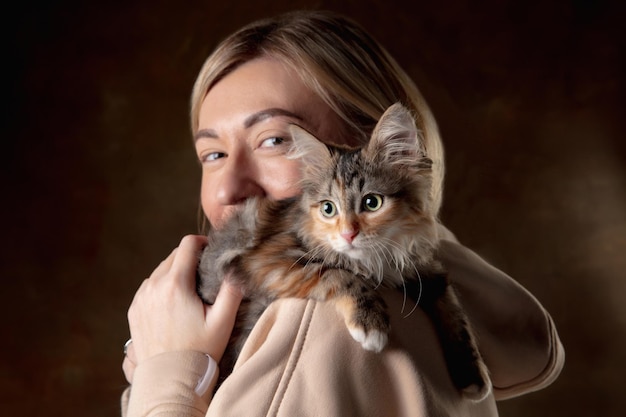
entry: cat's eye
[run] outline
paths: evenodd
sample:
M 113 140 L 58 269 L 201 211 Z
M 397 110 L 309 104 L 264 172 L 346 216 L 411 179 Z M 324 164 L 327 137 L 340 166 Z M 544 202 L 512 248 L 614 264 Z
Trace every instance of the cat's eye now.
M 329 201 L 323 201 L 321 204 L 320 210 L 323 216 L 328 217 L 328 218 L 333 217 L 337 214 L 337 210 L 335 205 L 333 202 Z
M 367 194 L 362 200 L 362 209 L 373 212 L 378 210 L 382 207 L 383 201 L 383 196 L 376 194 Z

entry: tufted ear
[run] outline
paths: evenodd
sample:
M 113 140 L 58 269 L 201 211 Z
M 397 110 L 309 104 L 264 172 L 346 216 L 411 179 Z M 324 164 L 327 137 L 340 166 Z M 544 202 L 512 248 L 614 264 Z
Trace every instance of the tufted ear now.
M 296 125 L 291 125 L 290 130 L 292 142 L 291 147 L 288 153 L 288 158 L 293 159 L 302 159 L 303 175 L 309 178 L 321 174 L 329 165 L 332 159 L 330 150 L 327 145 L 322 142 L 310 133 L 301 127 Z
M 367 146 L 365 152 L 372 158 L 383 164 L 400 165 L 412 167 L 419 165 L 423 168 L 424 160 L 424 152 L 421 141 L 420 133 L 417 128 L 412 113 L 400 103 L 396 103 L 388 108 L 379 120 L 372 134 L 370 141 Z

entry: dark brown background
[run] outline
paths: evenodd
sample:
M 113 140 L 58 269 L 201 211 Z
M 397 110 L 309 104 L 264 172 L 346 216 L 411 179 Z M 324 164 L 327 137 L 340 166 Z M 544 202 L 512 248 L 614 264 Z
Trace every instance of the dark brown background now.
M 421 87 L 440 123 L 447 151 L 448 171 L 443 219 L 462 241 L 527 286 L 552 313 L 567 351 L 566 366 L 559 380 L 547 390 L 499 404 L 502 416 L 624 416 L 626 312 L 623 301 L 626 287 L 626 167 L 624 77 L 624 8 L 604 1 L 486 1 L 477 6 L 471 1 L 344 1 L 340 7 L 329 1 L 197 2 L 153 1 L 62 2 L 38 6 L 24 1 L 18 10 L 5 11 L 3 60 L 2 217 L 2 330 L 0 378 L 0 415 L 109 416 L 118 414 L 118 397 L 125 383 L 121 372 L 122 346 L 128 335 L 125 312 L 139 283 L 186 233 L 195 232 L 199 172 L 189 138 L 187 114 L 190 88 L 202 62 L 220 38 L 253 19 L 294 8 L 328 8 L 343 12 L 361 22 L 393 53 Z

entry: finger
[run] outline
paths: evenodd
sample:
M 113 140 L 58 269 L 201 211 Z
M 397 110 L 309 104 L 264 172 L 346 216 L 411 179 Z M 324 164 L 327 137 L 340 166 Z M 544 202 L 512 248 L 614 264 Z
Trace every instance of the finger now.
M 243 295 L 241 289 L 234 284 L 230 283 L 228 279 L 225 279 L 222 284 L 216 298 L 215 302 L 211 308 L 211 314 L 215 320 L 231 323 L 234 323 Z
M 168 257 L 161 262 L 153 272 L 152 277 L 159 277 L 164 275 L 171 269 L 175 256 L 176 256 L 177 248 L 175 248 L 168 256 Z
M 126 379 L 129 384 L 132 384 L 134 373 L 134 372 L 136 365 L 127 357 L 125 357 L 122 365 L 122 369 Z
M 210 349 L 206 352 L 219 362 L 227 346 L 237 316 L 237 312 L 242 298 L 242 292 L 235 286 L 224 280 L 218 293 L 214 304 L 210 306 L 204 306 L 205 310 L 207 329 L 212 335 L 212 343 Z
M 172 264 L 172 268 L 181 271 L 189 270 L 190 266 L 194 271 L 199 259 L 199 253 L 207 243 L 207 239 L 205 236 L 195 235 L 186 235 L 181 241 L 178 247 Z
M 183 252 L 193 248 L 198 245 L 201 247 L 206 244 L 206 237 L 197 235 L 189 235 L 184 237 L 183 238 L 178 247 L 173 249 L 169 256 L 159 264 L 152 274 L 151 278 L 158 278 L 166 275 L 174 265 L 174 261 L 177 259 L 177 255 L 180 250 L 179 248 L 183 245 Z M 186 259 L 182 259 L 177 262 L 177 267 L 187 261 Z M 196 250 L 197 253 L 200 250 Z
M 186 284 L 193 283 L 195 286 L 195 282 L 190 282 L 192 277 L 195 281 L 196 270 L 198 266 L 201 251 L 207 242 L 207 238 L 205 236 L 195 235 L 186 235 L 181 241 L 179 246 L 176 251 L 171 267 L 171 270 L 177 272 L 175 275 L 178 279 L 184 280 Z

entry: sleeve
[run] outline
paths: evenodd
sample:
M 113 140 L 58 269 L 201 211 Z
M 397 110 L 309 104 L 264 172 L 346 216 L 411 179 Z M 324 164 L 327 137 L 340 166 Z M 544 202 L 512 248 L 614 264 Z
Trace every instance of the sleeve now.
M 161 416 L 165 415 L 169 417 L 186 416 L 205 416 L 217 378 L 217 372 L 211 370 L 211 360 L 203 353 L 191 351 L 169 352 L 156 356 L 145 361 L 136 368 L 133 378 L 133 384 L 124 391 L 121 401 L 122 416 L 127 417 Z M 207 377 L 211 378 L 207 384 Z
M 558 376 L 564 364 L 565 353 L 552 319 L 549 314 L 534 296 L 509 276 L 489 264 L 469 249 L 459 244 L 451 233 L 446 232 L 440 245 L 439 258 L 448 271 L 450 281 L 456 288 L 462 303 L 469 316 L 472 326 L 478 337 L 479 348 L 489 369 L 494 389 L 494 395 L 497 400 L 510 398 L 541 389 L 551 384 Z

